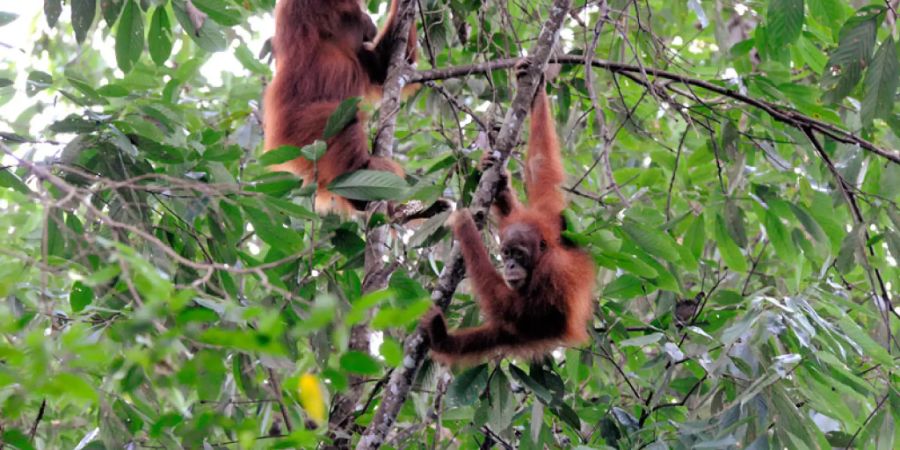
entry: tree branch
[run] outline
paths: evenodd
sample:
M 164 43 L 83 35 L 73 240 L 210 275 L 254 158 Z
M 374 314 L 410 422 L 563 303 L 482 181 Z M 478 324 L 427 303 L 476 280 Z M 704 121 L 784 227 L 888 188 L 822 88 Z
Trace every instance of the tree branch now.
M 733 89 L 695 78 L 649 67 L 644 67 L 600 59 L 592 59 L 590 65 L 615 73 L 630 74 L 646 74 L 710 91 L 762 110 L 774 119 L 799 129 L 807 127 L 840 142 L 857 145 L 867 151 L 878 155 L 900 165 L 900 151 L 885 149 L 836 126 L 805 115 L 789 108 L 741 94 Z M 422 71 L 412 77 L 411 82 L 419 82 L 460 77 L 513 67 L 519 60 L 514 58 L 507 58 L 477 64 Z M 564 55 L 553 58 L 555 63 L 585 65 L 585 57 L 580 55 Z M 664 84 L 665 89 L 673 90 L 670 85 Z
M 402 0 L 398 5 L 397 17 L 390 38 L 394 44 L 384 86 L 377 132 L 372 151 L 372 155 L 387 158 L 392 157 L 397 116 L 401 106 L 401 93 L 413 71 L 406 59 L 409 27 L 415 19 L 417 2 L 413 0 Z M 361 292 L 365 294 L 384 289 L 397 265 L 393 263 L 388 263 L 386 256 L 390 249 L 390 226 L 387 224 L 367 229 L 364 267 L 365 273 Z M 345 449 L 350 447 L 349 433 L 339 433 L 347 430 L 352 424 L 356 407 L 362 396 L 364 385 L 358 376 L 351 376 L 349 380 L 350 387 L 348 391 L 335 397 L 329 423 L 329 429 L 334 439 L 333 444 L 329 448 Z M 352 326 L 350 333 L 349 349 L 368 353 L 371 332 L 368 326 L 368 321 Z M 367 220 L 375 214 L 387 214 L 387 202 L 372 202 L 367 211 Z
M 500 186 L 500 172 L 518 140 L 521 127 L 527 114 L 539 83 L 540 76 L 545 69 L 553 48 L 558 40 L 559 31 L 569 10 L 571 0 L 555 0 L 549 16 L 540 33 L 534 48 L 529 53 L 532 62 L 529 72 L 518 80 L 516 95 L 507 113 L 493 150 L 497 163 L 483 173 L 469 206 L 479 226 L 483 225 L 489 209 Z M 418 328 L 406 340 L 404 345 L 405 355 L 402 366 L 393 372 L 375 416 L 358 443 L 357 450 L 379 449 L 392 428 L 400 409 L 407 397 L 411 386 L 428 350 L 421 332 Z M 465 272 L 459 245 L 454 244 L 443 270 L 432 293 L 432 301 L 445 310 Z M 412 81 L 427 81 L 413 77 Z

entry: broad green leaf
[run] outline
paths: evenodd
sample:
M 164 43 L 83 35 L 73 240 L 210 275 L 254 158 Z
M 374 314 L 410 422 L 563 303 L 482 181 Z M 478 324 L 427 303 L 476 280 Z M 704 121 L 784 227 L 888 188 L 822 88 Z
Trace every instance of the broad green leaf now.
M 51 75 L 45 72 L 39 71 L 31 71 L 29 74 L 26 84 L 26 94 L 30 97 L 32 97 L 41 91 L 45 90 L 53 84 L 53 79 Z
M 869 357 L 886 368 L 892 368 L 896 367 L 894 360 L 884 347 L 871 338 L 867 331 L 859 325 L 847 315 L 843 315 L 837 319 L 840 326 L 840 330 L 848 336 L 851 340 L 862 348 L 864 355 Z
M 209 52 L 218 52 L 226 49 L 227 43 L 223 30 L 220 25 L 213 21 L 207 20 L 202 23 L 199 29 L 195 27 L 190 15 L 187 11 L 187 5 L 185 0 L 173 0 L 172 7 L 177 20 L 188 36 L 203 49 Z
M 798 254 L 791 238 L 789 232 L 782 222 L 780 217 L 776 216 L 772 211 L 766 211 L 765 216 L 765 225 L 768 237 L 774 248 L 776 253 L 780 259 L 790 264 L 794 263 Z
M 509 381 L 502 370 L 496 370 L 493 374 L 489 382 L 490 390 L 490 395 L 482 401 L 489 403 L 489 417 L 488 422 L 493 430 L 505 431 L 511 424 L 516 411 L 516 399 L 510 389 Z
M 311 161 L 317 161 L 321 159 L 327 151 L 327 147 L 325 142 L 317 140 L 311 144 L 305 146 L 301 148 L 301 153 L 303 157 Z
M 163 66 L 170 56 L 173 46 L 173 33 L 171 27 L 171 20 L 165 7 L 159 6 L 154 10 L 147 38 L 149 50 L 152 59 L 157 66 Z
M 851 18 L 842 26 L 838 48 L 833 51 L 822 75 L 822 88 L 828 91 L 825 96 L 826 101 L 834 103 L 839 101 L 846 97 L 861 79 L 864 68 L 868 66 L 874 49 L 877 26 L 883 17 L 883 8 L 875 6 L 862 8 L 855 16 Z
M 669 262 L 676 263 L 681 260 L 677 249 L 677 245 L 671 237 L 662 231 L 649 227 L 643 225 L 631 219 L 626 219 L 623 224 L 622 229 L 635 243 L 639 247 L 648 253 Z
M 392 367 L 400 367 L 404 357 L 403 346 L 390 336 L 385 336 L 384 340 L 379 348 L 379 352 L 384 359 L 386 364 Z
M 49 27 L 54 28 L 61 14 L 62 10 L 62 0 L 44 0 L 44 11 L 47 22 Z
M 222 25 L 229 26 L 241 25 L 242 17 L 240 9 L 230 2 L 221 0 L 192 0 L 192 4 L 198 9 L 209 16 L 209 18 L 217 22 Z
M 871 65 L 868 69 L 864 83 L 864 95 L 861 108 L 861 115 L 864 124 L 870 124 L 875 117 L 887 118 L 892 111 L 896 102 L 895 97 L 900 76 L 900 65 L 897 61 L 900 57 L 892 37 L 888 36 L 882 43 L 874 57 Z
M 239 160 L 243 153 L 241 148 L 236 145 L 216 145 L 214 146 L 208 147 L 202 156 L 203 159 L 209 161 L 214 161 L 225 162 Z
M 323 132 L 323 139 L 326 140 L 332 138 L 342 131 L 353 121 L 357 118 L 358 106 L 361 99 L 358 97 L 352 97 L 342 101 L 333 113 L 329 117 Z
M 487 386 L 488 380 L 488 366 L 484 364 L 471 368 L 454 377 L 447 391 L 447 403 L 448 407 L 456 407 L 470 405 L 475 402 Z
M 6 444 L 13 446 L 19 450 L 35 450 L 35 447 L 31 443 L 31 438 L 19 429 L 13 428 L 11 429 L 4 429 L 0 435 L 0 441 Z
M 648 293 L 645 283 L 633 275 L 625 274 L 618 277 L 612 282 L 606 285 L 603 292 L 603 296 L 625 300 L 633 298 Z
M 4 26 L 12 22 L 18 18 L 20 16 L 17 14 L 0 11 L 0 27 Z
M 845 11 L 848 9 L 848 4 L 839 0 L 806 0 L 810 15 L 827 28 L 834 31 L 835 40 L 841 27 L 847 15 Z
M 889 250 L 893 256 L 896 261 L 900 261 L 900 232 L 890 230 L 885 231 L 885 239 L 887 242 Z
M 703 215 L 700 215 L 695 217 L 684 238 L 684 245 L 691 253 L 695 259 L 699 259 L 701 257 L 703 249 L 706 243 L 707 239 L 705 228 L 705 223 Z
M 0 186 L 7 188 L 13 189 L 21 193 L 26 194 L 32 193 L 25 183 L 14 173 L 10 167 L 5 169 L 0 169 Z
M 660 341 L 664 336 L 662 333 L 652 333 L 647 335 L 646 335 L 628 339 L 619 342 L 619 347 L 628 347 L 630 346 L 643 347 Z
M 284 227 L 280 221 L 274 221 L 270 214 L 254 206 L 248 201 L 242 201 L 242 205 L 257 235 L 265 242 L 274 248 L 278 248 L 285 252 L 294 253 L 301 251 L 304 246 L 303 241 L 296 231 Z
M 245 44 L 242 44 L 235 49 L 235 56 L 241 63 L 243 67 L 258 75 L 265 75 L 269 73 L 269 69 L 267 65 L 263 64 L 250 50 Z
M 285 214 L 299 219 L 310 220 L 314 220 L 318 218 L 317 215 L 308 209 L 300 205 L 289 200 L 269 197 L 265 197 L 263 201 L 268 206 Z
M 115 24 L 120 14 L 126 0 L 100 0 L 100 9 L 107 24 L 110 29 Z
M 864 240 L 863 238 L 864 228 L 861 224 L 854 227 L 852 231 L 846 235 L 842 242 L 840 249 L 835 262 L 835 266 L 840 272 L 845 274 L 850 272 L 857 263 L 857 255 Z
M 69 298 L 70 304 L 74 312 L 80 312 L 93 301 L 94 295 L 93 290 L 88 286 L 79 281 L 75 281 L 71 290 Z
M 97 0 L 71 0 L 71 19 L 77 42 L 81 45 L 85 41 L 87 34 L 91 27 L 95 19 L 96 13 Z
M 116 58 L 118 66 L 123 72 L 127 73 L 131 71 L 135 63 L 139 60 L 144 48 L 144 41 L 143 18 L 139 7 L 134 0 L 128 0 L 125 5 L 118 23 L 116 34 Z
M 260 156 L 259 161 L 261 165 L 268 166 L 284 163 L 296 159 L 302 155 L 301 148 L 289 145 L 285 145 L 265 152 Z
M 544 386 L 513 364 L 509 365 L 510 374 L 520 383 L 526 386 L 540 401 L 546 405 L 550 405 L 554 400 L 553 394 Z
M 361 170 L 342 175 L 338 177 L 328 185 L 327 189 L 333 193 L 349 199 L 374 201 L 381 200 L 401 200 L 406 194 L 409 187 L 405 181 L 394 173 L 384 171 Z
M 374 375 L 378 374 L 381 368 L 377 361 L 367 354 L 356 351 L 349 351 L 340 357 L 340 364 L 341 368 L 351 373 L 363 375 Z
M 804 20 L 804 0 L 770 0 L 767 13 L 767 28 L 770 45 L 778 47 L 793 43 L 800 36 Z
M 720 215 L 716 215 L 716 224 L 715 235 L 716 243 L 723 261 L 727 265 L 729 269 L 739 272 L 747 272 L 747 261 L 737 245 L 732 239 L 726 228 L 724 221 Z

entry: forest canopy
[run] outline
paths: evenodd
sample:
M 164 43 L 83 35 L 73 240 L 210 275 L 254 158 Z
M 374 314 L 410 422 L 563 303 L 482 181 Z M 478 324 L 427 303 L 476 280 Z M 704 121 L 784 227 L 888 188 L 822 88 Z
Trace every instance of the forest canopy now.
M 394 158 L 406 176 L 367 170 L 339 178 L 327 187 L 345 198 L 372 202 L 367 211 L 351 215 L 316 213 L 315 188 L 271 167 L 298 157 L 321 159 L 324 143 L 263 152 L 263 92 L 273 77 L 274 0 L 48 0 L 0 3 L 0 406 L 0 449 L 235 448 L 811 449 L 828 448 L 891 449 L 900 447 L 900 111 L 899 1 L 793 0 L 732 1 L 592 0 L 397 0 L 399 19 L 417 29 L 418 63 L 392 62 L 380 104 L 346 98 L 329 120 L 324 134 L 337 133 L 361 110 L 372 151 Z M 480 312 L 446 221 L 450 211 L 409 223 L 394 220 L 384 204 L 427 204 L 443 198 L 475 213 L 491 255 L 500 255 L 496 224 L 487 214 L 506 167 L 514 190 L 522 195 L 529 106 L 546 68 L 546 86 L 566 173 L 563 239 L 586 250 L 598 268 L 587 346 L 558 348 L 544 359 L 501 358 L 453 368 L 432 361 L 418 324 L 424 313 L 438 303 L 453 328 L 478 325 Z M 362 6 L 379 25 L 386 21 L 390 0 L 366 0 Z M 518 79 L 514 67 L 526 57 L 532 66 Z M 485 169 L 483 156 L 494 156 L 499 164 Z

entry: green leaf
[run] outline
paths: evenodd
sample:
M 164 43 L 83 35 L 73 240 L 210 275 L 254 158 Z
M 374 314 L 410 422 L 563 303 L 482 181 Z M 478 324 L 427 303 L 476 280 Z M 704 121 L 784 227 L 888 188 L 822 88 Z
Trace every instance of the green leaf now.
M 13 428 L 11 429 L 3 430 L 1 442 L 8 444 L 18 450 L 35 450 L 34 446 L 31 443 L 31 439 L 24 433 L 17 429 Z
M 107 24 L 111 28 L 115 24 L 121 12 L 123 5 L 126 0 L 100 0 L 100 9 Z
M 546 405 L 549 405 L 554 402 L 554 397 L 552 392 L 548 389 L 516 366 L 511 364 L 509 367 L 511 375 L 521 384 L 525 385 L 540 401 Z
M 626 300 L 648 293 L 644 283 L 638 278 L 629 274 L 625 274 L 620 276 L 606 286 L 603 292 L 603 296 L 619 299 Z
M 237 145 L 213 145 L 215 146 L 208 147 L 202 156 L 202 159 L 208 161 L 216 161 L 223 162 L 236 161 L 242 156 L 243 152 L 241 148 Z
M 900 58 L 892 37 L 888 36 L 878 49 L 867 72 L 864 87 L 865 91 L 861 108 L 861 116 L 864 124 L 869 126 L 875 117 L 887 118 L 892 111 L 895 104 L 895 97 L 900 76 L 898 58 Z
M 17 19 L 20 15 L 14 13 L 4 12 L 0 11 L 0 27 L 4 26 L 12 22 Z
M 9 188 L 24 194 L 30 194 L 31 192 L 27 186 L 16 174 L 12 172 L 12 168 L 8 168 L 4 169 L 0 169 L 0 186 L 7 188 Z
M 855 226 L 851 232 L 847 234 L 842 243 L 837 257 L 835 262 L 835 266 L 841 273 L 846 274 L 852 270 L 856 263 L 856 256 L 861 244 L 863 240 L 864 227 L 860 224 Z
M 798 253 L 787 229 L 783 224 L 780 218 L 771 211 L 766 211 L 765 216 L 765 225 L 768 237 L 774 248 L 776 253 L 781 260 L 785 261 L 789 264 L 793 264 L 796 259 Z
M 235 50 L 235 56 L 247 70 L 259 75 L 266 75 L 270 72 L 268 66 L 260 61 L 249 49 L 246 45 L 242 43 Z
M 855 16 L 850 18 L 841 29 L 838 48 L 833 51 L 822 75 L 822 88 L 828 91 L 825 96 L 825 100 L 832 103 L 838 102 L 849 94 L 862 77 L 863 69 L 868 66 L 874 48 L 877 28 L 881 20 L 883 9 L 878 7 L 863 7 Z
M 691 253 L 695 259 L 699 259 L 702 253 L 707 240 L 705 228 L 705 221 L 703 215 L 700 215 L 695 217 L 684 237 L 684 245 Z
M 317 140 L 311 144 L 304 146 L 301 150 L 302 156 L 308 160 L 313 161 L 317 161 L 321 159 L 327 151 L 327 146 L 325 142 Z
M 635 243 L 639 247 L 651 255 L 658 257 L 668 262 L 677 263 L 680 259 L 679 253 L 675 241 L 668 234 L 653 228 L 645 226 L 631 219 L 626 218 L 623 224 L 622 229 Z
M 662 333 L 652 333 L 647 335 L 637 337 L 624 340 L 619 343 L 619 347 L 628 347 L 630 346 L 643 347 L 660 341 L 664 336 Z
M 875 341 L 869 336 L 868 332 L 847 315 L 843 315 L 837 319 L 841 331 L 847 335 L 851 340 L 862 348 L 864 355 L 870 357 L 876 362 L 884 366 L 884 368 L 889 370 L 896 366 L 894 360 L 884 347 Z
M 399 367 L 402 363 L 404 354 L 402 345 L 389 336 L 385 336 L 384 340 L 379 348 L 379 351 L 387 364 L 392 367 Z
M 170 56 L 173 46 L 173 33 L 171 27 L 171 20 L 165 7 L 161 5 L 154 10 L 151 21 L 148 37 L 148 42 L 149 52 L 154 63 L 158 66 L 163 66 Z
M 144 47 L 144 42 L 143 19 L 139 7 L 134 0 L 128 0 L 124 7 L 122 14 L 118 22 L 115 47 L 116 53 L 116 58 L 118 66 L 123 72 L 127 73 L 131 71 L 135 63 L 139 60 Z
M 286 145 L 267 151 L 260 156 L 259 161 L 261 165 L 268 166 L 284 163 L 295 159 L 302 156 L 302 150 L 298 147 L 289 145 Z
M 500 432 L 505 431 L 511 424 L 516 411 L 516 399 L 510 389 L 509 381 L 503 371 L 498 369 L 493 374 L 490 381 L 490 395 L 484 401 L 489 402 L 489 417 L 488 422 L 493 430 Z
M 117 98 L 126 97 L 129 95 L 130 91 L 126 88 L 120 85 L 114 84 L 108 84 L 97 89 L 97 93 L 105 97 L 110 97 Z
M 236 26 L 242 23 L 242 17 L 241 10 L 229 1 L 217 0 L 193 0 L 192 3 L 196 8 L 209 16 L 209 18 L 217 22 L 222 25 L 229 26 Z
M 308 209 L 300 205 L 289 200 L 270 197 L 265 197 L 264 200 L 265 204 L 271 208 L 283 213 L 289 216 L 305 220 L 314 220 L 318 218 L 317 215 Z
M 181 26 L 197 45 L 209 52 L 219 52 L 227 48 L 227 43 L 224 32 L 220 25 L 214 21 L 207 20 L 202 22 L 199 29 L 196 28 L 187 11 L 187 5 L 185 0 L 174 0 L 172 5 L 176 18 Z
M 357 118 L 358 106 L 361 99 L 358 97 L 352 97 L 342 101 L 333 113 L 329 117 L 323 133 L 323 139 L 326 140 L 332 138 L 345 129 L 345 127 Z
M 767 12 L 767 28 L 769 40 L 769 44 L 774 47 L 781 47 L 792 43 L 797 40 L 801 33 L 804 20 L 804 0 L 771 0 Z
M 54 28 L 61 14 L 62 10 L 62 0 L 44 0 L 44 11 L 47 22 L 49 27 Z
M 74 312 L 80 312 L 93 301 L 94 293 L 91 288 L 80 281 L 75 281 L 71 290 L 69 298 L 70 304 Z
M 900 232 L 895 231 L 891 230 L 887 230 L 885 234 L 889 250 L 893 256 L 896 261 L 900 261 Z
M 45 90 L 53 84 L 53 79 L 51 75 L 45 72 L 39 71 L 31 71 L 29 74 L 26 84 L 26 96 L 32 97 L 41 91 Z
M 391 172 L 367 170 L 361 170 L 342 175 L 336 178 L 327 188 L 330 192 L 349 199 L 375 201 L 380 200 L 400 200 L 406 195 L 409 186 L 402 178 Z
M 839 0 L 807 0 L 807 6 L 812 17 L 828 29 L 833 30 L 836 35 L 846 17 L 845 11 L 847 8 L 846 3 Z
M 253 206 L 251 199 L 241 201 L 242 206 L 247 213 L 247 216 L 259 238 L 274 248 L 290 253 L 299 253 L 304 247 L 304 242 L 297 232 L 291 229 L 284 227 L 282 223 L 273 221 L 271 216 L 266 212 Z
M 715 237 L 717 246 L 722 259 L 729 269 L 739 272 L 747 272 L 747 267 L 746 260 L 740 249 L 727 231 L 724 221 L 721 216 L 717 214 L 716 219 Z
M 474 403 L 487 386 L 488 380 L 488 367 L 485 363 L 484 364 L 471 368 L 456 376 L 448 387 L 447 394 L 447 407 L 453 407 L 466 406 Z
M 97 0 L 71 0 L 71 19 L 77 42 L 81 45 L 85 40 L 88 32 L 93 24 L 96 14 Z
M 377 375 L 381 368 L 379 363 L 367 354 L 356 351 L 350 351 L 341 356 L 340 361 L 340 367 L 349 372 L 364 375 Z

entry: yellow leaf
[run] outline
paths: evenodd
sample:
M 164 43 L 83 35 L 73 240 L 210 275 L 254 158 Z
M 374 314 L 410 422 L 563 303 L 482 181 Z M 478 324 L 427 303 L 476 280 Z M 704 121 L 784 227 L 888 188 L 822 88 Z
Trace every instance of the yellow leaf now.
M 324 424 L 326 419 L 326 413 L 324 397 L 320 381 L 315 375 L 307 373 L 299 377 L 298 388 L 298 392 L 301 404 L 309 417 L 319 425 Z

